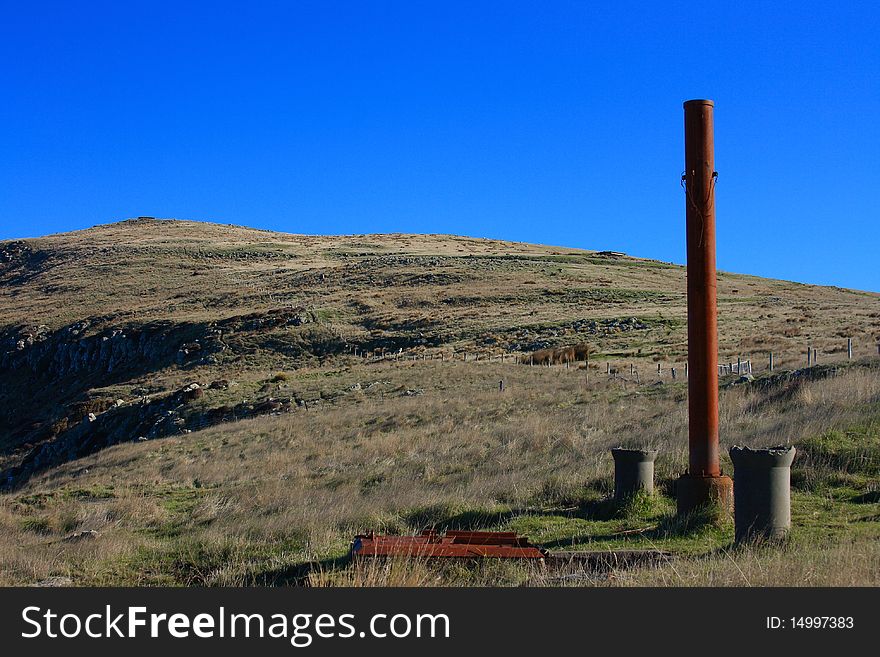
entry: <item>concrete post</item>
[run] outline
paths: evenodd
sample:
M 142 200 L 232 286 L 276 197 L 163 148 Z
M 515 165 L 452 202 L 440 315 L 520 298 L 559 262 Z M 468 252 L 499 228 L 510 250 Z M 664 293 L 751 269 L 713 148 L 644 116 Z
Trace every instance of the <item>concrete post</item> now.
M 654 462 L 657 455 L 657 450 L 632 449 L 619 447 L 611 449 L 615 464 L 614 489 L 614 497 L 615 501 L 621 501 L 640 491 L 644 491 L 650 494 L 653 493 Z
M 783 539 L 791 527 L 790 470 L 796 451 L 793 446 L 783 446 L 767 449 L 757 449 L 735 446 L 729 450 L 734 466 L 735 489 L 734 493 L 735 537 L 737 543 L 768 539 Z

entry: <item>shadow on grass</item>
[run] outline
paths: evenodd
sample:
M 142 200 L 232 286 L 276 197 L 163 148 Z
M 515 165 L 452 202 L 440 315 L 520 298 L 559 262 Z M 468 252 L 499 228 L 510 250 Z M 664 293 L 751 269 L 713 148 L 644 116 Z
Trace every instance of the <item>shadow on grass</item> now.
M 526 512 L 521 509 L 489 510 L 479 509 L 457 510 L 441 505 L 415 509 L 403 515 L 403 520 L 409 525 L 418 529 L 455 530 L 474 530 L 499 525 Z
M 870 491 L 854 497 L 853 497 L 851 501 L 858 504 L 871 504 L 880 502 L 880 491 Z
M 305 587 L 310 587 L 310 577 L 311 573 L 329 572 L 338 570 L 349 565 L 352 561 L 349 553 L 339 557 L 304 562 L 273 570 L 263 571 L 254 577 L 255 586 L 278 587 L 282 586 Z
M 587 543 L 597 544 L 601 548 L 601 543 L 617 543 L 629 537 L 640 539 L 649 544 L 655 543 L 661 548 L 664 541 L 675 538 L 697 537 L 720 530 L 731 523 L 729 517 L 718 508 L 707 506 L 683 517 L 675 515 L 660 515 L 655 511 L 663 502 L 654 497 L 639 495 L 619 503 L 612 499 L 598 501 L 588 512 L 587 518 L 593 520 L 611 520 L 615 519 L 648 522 L 655 521 L 654 525 L 641 530 L 627 530 L 611 533 L 585 534 L 544 542 L 539 545 L 546 549 L 568 548 L 575 545 Z

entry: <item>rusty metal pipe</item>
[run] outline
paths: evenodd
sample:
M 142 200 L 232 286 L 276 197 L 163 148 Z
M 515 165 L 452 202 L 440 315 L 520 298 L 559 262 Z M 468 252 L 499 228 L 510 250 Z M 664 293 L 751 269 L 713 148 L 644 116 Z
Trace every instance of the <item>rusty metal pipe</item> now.
M 685 123 L 685 164 L 687 255 L 688 358 L 689 368 L 688 390 L 689 396 L 689 471 L 690 475 L 720 476 L 719 449 L 719 421 L 717 364 L 718 356 L 716 272 L 714 133 L 713 118 L 714 103 L 710 100 L 692 100 L 684 103 Z
M 719 449 L 718 344 L 715 209 L 714 122 L 714 104 L 712 100 L 688 100 L 684 103 L 685 153 L 685 170 L 682 181 L 686 191 L 688 349 L 689 471 L 678 482 L 678 513 L 688 513 L 715 498 L 729 507 L 732 494 L 732 481 L 721 474 Z

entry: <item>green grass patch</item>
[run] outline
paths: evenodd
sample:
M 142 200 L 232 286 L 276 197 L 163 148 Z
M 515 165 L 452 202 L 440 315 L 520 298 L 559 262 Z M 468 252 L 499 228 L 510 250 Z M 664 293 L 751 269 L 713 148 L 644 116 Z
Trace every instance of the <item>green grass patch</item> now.
M 142 546 L 124 558 L 109 564 L 96 576 L 96 585 L 177 586 L 259 585 L 268 583 L 272 573 L 281 572 L 290 564 L 297 561 L 302 547 L 302 542 L 294 538 L 277 542 L 255 543 L 231 538 L 214 543 L 195 539 L 187 539 L 152 547 Z
M 39 516 L 41 517 L 31 517 L 20 519 L 20 525 L 23 530 L 40 534 L 50 534 L 52 531 L 51 524 L 47 518 Z
M 877 476 L 880 472 L 880 418 L 873 418 L 867 422 L 844 429 L 832 429 L 801 441 L 797 446 L 814 466 L 822 466 L 846 473 L 859 473 Z

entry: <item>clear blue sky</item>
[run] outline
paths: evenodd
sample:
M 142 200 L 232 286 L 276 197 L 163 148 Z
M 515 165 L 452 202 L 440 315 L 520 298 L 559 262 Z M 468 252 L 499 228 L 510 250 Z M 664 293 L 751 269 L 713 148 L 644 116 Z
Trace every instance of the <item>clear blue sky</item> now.
M 216 221 L 303 233 L 442 232 L 625 252 L 684 263 L 684 197 L 678 181 L 683 167 L 682 100 L 703 97 L 715 99 L 719 268 L 731 271 L 880 291 L 880 44 L 880 10 L 877 2 L 448 2 L 105 2 L 3 2 L 0 18 L 0 238 L 34 236 L 144 215 Z

